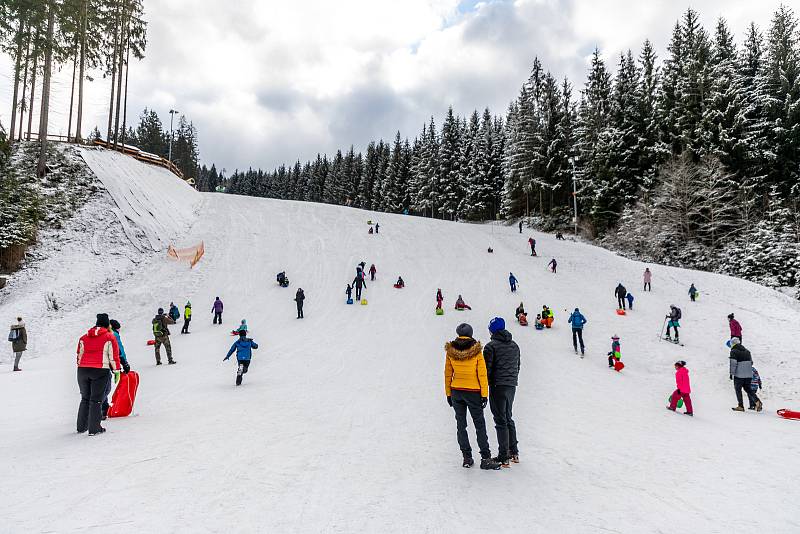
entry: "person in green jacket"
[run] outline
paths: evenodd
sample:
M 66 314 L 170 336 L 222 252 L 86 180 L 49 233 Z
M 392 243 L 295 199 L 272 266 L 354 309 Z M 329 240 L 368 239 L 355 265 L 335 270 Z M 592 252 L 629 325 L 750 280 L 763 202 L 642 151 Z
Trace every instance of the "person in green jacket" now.
M 184 323 L 182 329 L 180 333 L 183 334 L 188 334 L 190 333 L 188 329 L 192 314 L 191 302 L 187 302 L 185 306 L 183 317 L 184 315 Z

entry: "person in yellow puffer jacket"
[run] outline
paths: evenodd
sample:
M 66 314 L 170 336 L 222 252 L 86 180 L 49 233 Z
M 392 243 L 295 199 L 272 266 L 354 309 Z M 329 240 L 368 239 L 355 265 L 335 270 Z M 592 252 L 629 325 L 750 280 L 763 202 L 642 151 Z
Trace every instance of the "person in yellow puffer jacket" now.
M 467 432 L 467 411 L 470 412 L 476 432 L 481 456 L 481 469 L 494 470 L 500 469 L 500 463 L 492 459 L 488 439 L 483 411 L 487 404 L 488 396 L 488 383 L 486 365 L 483 357 L 481 343 L 473 338 L 473 329 L 469 324 L 463 323 L 457 327 L 456 332 L 458 337 L 445 345 L 446 356 L 444 373 L 447 402 L 454 410 L 457 423 L 457 438 L 463 457 L 463 467 L 468 468 L 473 466 L 472 451 Z
M 184 323 L 180 334 L 190 334 L 189 330 L 188 330 L 192 315 L 192 310 L 191 303 L 187 301 L 184 311 Z

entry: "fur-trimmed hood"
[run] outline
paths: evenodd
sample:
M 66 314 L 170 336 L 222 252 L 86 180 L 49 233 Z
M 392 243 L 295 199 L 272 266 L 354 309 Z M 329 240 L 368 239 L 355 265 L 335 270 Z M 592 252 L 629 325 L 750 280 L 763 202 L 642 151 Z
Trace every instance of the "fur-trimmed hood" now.
M 480 342 L 470 337 L 459 337 L 452 341 L 445 344 L 445 349 L 446 353 L 449 358 L 460 361 L 475 358 L 481 353 L 482 347 Z
M 25 323 L 22 321 L 11 324 L 10 327 L 12 329 L 16 329 L 25 328 Z

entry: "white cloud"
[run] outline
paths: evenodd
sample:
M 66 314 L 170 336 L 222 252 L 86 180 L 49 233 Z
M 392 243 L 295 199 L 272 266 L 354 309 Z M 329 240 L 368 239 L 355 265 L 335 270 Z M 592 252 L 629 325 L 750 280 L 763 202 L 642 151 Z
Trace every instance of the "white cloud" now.
M 186 114 L 199 129 L 202 160 L 226 168 L 266 167 L 312 158 L 319 152 L 330 153 L 353 144 L 359 149 L 376 136 L 391 139 L 397 129 L 412 138 L 433 114 L 438 124 L 450 103 L 462 115 L 487 106 L 501 114 L 526 78 L 535 55 L 558 77 L 568 76 L 578 89 L 582 85 L 588 57 L 596 45 L 612 67 L 619 53 L 631 47 L 636 53 L 644 39 L 650 37 L 663 57 L 673 24 L 690 4 L 671 0 L 632 2 L 625 0 L 519 0 L 513 1 L 403 0 L 287 1 L 146 0 L 149 41 L 146 60 L 131 65 L 128 122 L 135 122 L 144 106 L 157 110 L 166 122 L 171 106 Z M 752 19 L 764 29 L 781 0 L 709 0 L 693 2 L 709 32 L 719 14 L 724 14 L 738 38 Z M 55 78 L 51 130 L 66 133 L 71 69 L 69 65 Z M 89 128 L 98 123 L 104 132 L 109 87 L 101 77 L 88 86 L 86 106 Z M 11 67 L 8 58 L 0 55 L 0 121 L 7 125 L 10 119 Z

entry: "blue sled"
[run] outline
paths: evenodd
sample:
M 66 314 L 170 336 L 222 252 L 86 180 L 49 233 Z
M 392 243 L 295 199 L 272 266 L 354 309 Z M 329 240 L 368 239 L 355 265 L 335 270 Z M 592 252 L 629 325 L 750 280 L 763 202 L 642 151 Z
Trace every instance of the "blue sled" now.
M 354 304 L 354 302 L 352 298 L 349 299 L 348 298 L 346 304 L 350 305 Z

